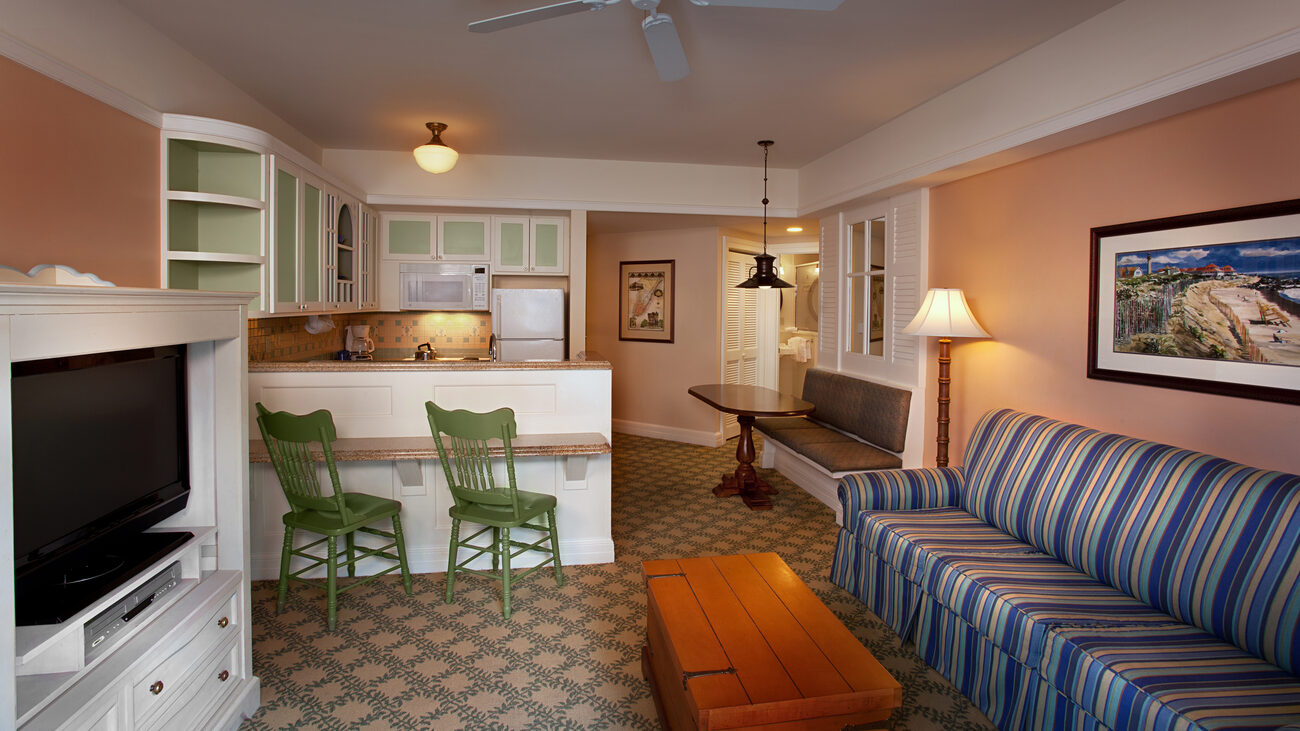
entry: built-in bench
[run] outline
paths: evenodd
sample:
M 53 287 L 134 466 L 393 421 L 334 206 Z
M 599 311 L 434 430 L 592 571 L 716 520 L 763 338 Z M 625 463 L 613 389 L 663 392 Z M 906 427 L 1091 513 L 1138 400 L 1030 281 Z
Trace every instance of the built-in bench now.
M 909 391 L 821 369 L 811 369 L 806 374 L 802 397 L 817 407 L 809 417 L 784 417 L 755 419 L 754 429 L 763 435 L 764 443 L 760 466 L 776 470 L 837 512 L 841 509 L 837 492 L 839 478 L 851 473 L 902 467 L 901 453 L 904 448 L 911 395 Z

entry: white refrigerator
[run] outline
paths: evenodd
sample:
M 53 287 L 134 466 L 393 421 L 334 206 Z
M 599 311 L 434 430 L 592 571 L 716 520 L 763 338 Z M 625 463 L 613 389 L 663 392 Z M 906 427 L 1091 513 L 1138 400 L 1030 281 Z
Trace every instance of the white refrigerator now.
M 564 360 L 566 356 L 565 325 L 565 292 L 559 289 L 494 289 L 493 293 L 492 320 L 499 361 L 548 360 Z

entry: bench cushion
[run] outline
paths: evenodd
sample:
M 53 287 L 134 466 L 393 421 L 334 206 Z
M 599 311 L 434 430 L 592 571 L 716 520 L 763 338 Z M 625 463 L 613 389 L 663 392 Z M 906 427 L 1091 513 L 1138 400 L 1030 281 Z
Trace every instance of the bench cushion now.
M 902 466 L 901 457 L 867 444 L 854 441 L 844 442 L 832 441 L 807 444 L 800 453 L 833 473 L 867 470 L 896 469 Z
M 812 369 L 806 372 L 802 398 L 817 406 L 810 418 L 857 436 L 866 441 L 894 452 L 901 452 L 904 448 L 910 404 L 911 392 L 821 369 Z
M 791 429 L 813 429 L 822 428 L 821 425 L 802 416 L 792 417 L 772 417 L 755 419 L 754 429 L 767 433 Z

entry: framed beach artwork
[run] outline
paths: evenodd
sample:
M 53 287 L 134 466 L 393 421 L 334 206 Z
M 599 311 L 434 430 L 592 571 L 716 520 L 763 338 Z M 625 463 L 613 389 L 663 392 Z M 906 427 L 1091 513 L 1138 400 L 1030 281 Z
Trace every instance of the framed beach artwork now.
M 1091 262 L 1088 378 L 1092 378 L 1300 404 L 1300 200 L 1286 201 L 1094 228 L 1091 232 Z
M 620 315 L 619 340 L 673 343 L 674 339 L 675 291 L 675 260 L 658 260 L 654 261 L 625 261 L 620 263 Z

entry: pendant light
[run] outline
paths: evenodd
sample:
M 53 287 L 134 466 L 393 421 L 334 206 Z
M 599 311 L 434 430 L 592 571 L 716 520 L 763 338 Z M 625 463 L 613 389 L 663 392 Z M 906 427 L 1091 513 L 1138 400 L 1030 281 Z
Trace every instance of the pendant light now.
M 439 122 L 430 122 L 425 125 L 431 131 L 432 136 L 429 142 L 414 149 L 413 153 L 418 165 L 428 172 L 437 174 L 447 172 L 454 167 L 458 159 L 458 153 L 440 140 L 440 133 L 446 129 L 447 124 Z
M 735 287 L 738 288 L 790 288 L 794 286 L 779 278 L 774 269 L 775 258 L 767 253 L 767 208 L 769 201 L 767 194 L 768 170 L 768 154 L 770 146 L 775 143 L 771 140 L 762 140 L 757 143 L 764 149 L 764 190 L 762 202 L 763 208 L 763 253 L 755 256 L 756 263 L 749 278 Z

